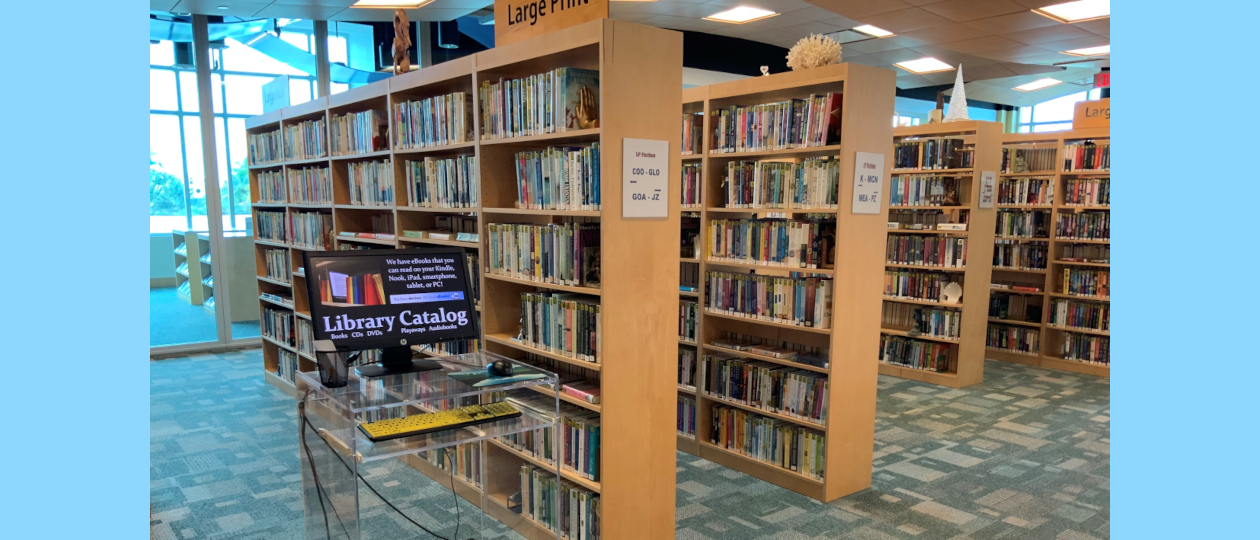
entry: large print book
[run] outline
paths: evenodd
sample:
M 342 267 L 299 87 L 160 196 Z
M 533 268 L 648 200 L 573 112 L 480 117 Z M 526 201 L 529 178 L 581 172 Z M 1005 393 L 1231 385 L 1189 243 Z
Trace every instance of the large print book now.
M 559 109 L 564 111 L 565 116 L 560 131 L 594 128 L 599 127 L 599 71 L 593 70 L 567 67 L 558 69 L 560 94 Z M 588 89 L 587 99 L 588 103 L 584 107 L 582 103 L 583 89 Z

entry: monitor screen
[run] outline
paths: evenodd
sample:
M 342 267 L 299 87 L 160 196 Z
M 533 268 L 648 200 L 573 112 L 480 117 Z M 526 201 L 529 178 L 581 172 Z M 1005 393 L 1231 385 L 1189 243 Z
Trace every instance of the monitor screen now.
M 479 337 L 474 301 L 470 296 L 463 247 L 397 250 L 367 250 L 303 253 L 314 338 L 317 342 L 327 340 L 339 350 L 356 350 L 416 345 Z

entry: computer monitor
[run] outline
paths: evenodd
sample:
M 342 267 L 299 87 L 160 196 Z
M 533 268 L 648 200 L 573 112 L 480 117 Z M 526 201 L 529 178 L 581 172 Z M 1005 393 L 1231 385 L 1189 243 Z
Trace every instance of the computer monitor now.
M 479 336 L 474 301 L 470 296 L 464 249 L 457 247 L 394 250 L 369 250 L 302 252 L 316 350 L 344 352 L 382 348 L 379 363 L 357 368 L 360 377 L 373 377 L 434 369 L 441 367 L 431 360 L 413 360 L 410 346 L 465 339 L 475 339 Z

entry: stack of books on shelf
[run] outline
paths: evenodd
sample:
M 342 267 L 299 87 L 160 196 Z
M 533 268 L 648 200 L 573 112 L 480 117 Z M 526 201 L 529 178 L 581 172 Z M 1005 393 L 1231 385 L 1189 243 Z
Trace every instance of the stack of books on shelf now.
M 1052 300 L 1049 312 L 1049 325 L 1062 329 L 1086 330 L 1100 332 L 1109 332 L 1109 303 L 1079 301 L 1068 299 L 1057 298 Z
M 343 156 L 368 153 L 387 149 L 388 132 L 387 125 L 387 118 L 381 113 L 375 110 L 369 110 L 360 112 L 332 116 L 329 133 L 329 138 L 331 142 L 332 156 Z
M 1101 142 L 1093 141 L 1087 141 L 1079 143 L 1064 144 L 1064 172 L 1105 172 L 1110 170 L 1110 141 Z
M 681 347 L 678 350 L 678 374 L 677 381 L 679 386 L 693 390 L 696 388 L 696 377 L 698 365 L 697 360 L 697 354 L 695 348 Z
M 795 99 L 751 106 L 735 106 L 711 111 L 710 127 L 713 131 L 711 154 L 818 147 L 839 144 L 843 94 L 829 92 L 825 95 L 812 95 L 806 99 Z
M 891 302 L 883 302 L 882 323 L 884 327 L 899 328 L 907 329 L 911 337 L 924 336 L 940 339 L 953 340 L 959 340 L 961 336 L 961 325 L 962 313 L 958 310 L 929 308 L 910 304 Z
M 396 238 L 394 230 L 394 216 L 391 214 L 374 214 L 369 216 L 371 231 L 338 231 L 338 237 L 347 238 L 360 238 L 373 239 L 392 240 Z
M 925 235 L 895 234 L 889 233 L 886 242 L 886 262 L 891 264 L 941 268 L 964 269 L 966 265 L 967 238 L 939 237 Z
M 287 168 L 291 203 L 296 204 L 319 205 L 333 205 L 333 191 L 331 174 L 329 167 L 304 167 L 299 169 L 295 168 Z
M 477 242 L 479 238 L 477 221 L 476 217 L 452 215 L 439 215 L 434 217 L 434 230 L 402 230 L 402 236 L 409 238 L 427 238 L 439 240 L 455 240 L 469 242 Z
M 288 250 L 284 249 L 266 249 L 264 252 L 264 258 L 266 273 L 266 278 L 274 280 L 289 283 L 291 278 L 290 263 L 290 256 Z
M 255 213 L 255 221 L 254 225 L 257 232 L 257 238 L 264 240 L 283 243 L 287 241 L 287 232 L 286 224 L 288 220 L 285 212 L 257 210 Z
M 482 268 L 479 262 L 479 252 L 474 250 L 465 251 L 465 268 L 469 283 L 469 289 L 476 305 L 480 307 L 481 296 L 480 285 Z
M 295 383 L 295 375 L 298 370 L 298 355 L 290 351 L 280 348 L 278 356 L 277 368 L 276 375 L 290 383 Z
M 520 514 L 551 531 L 558 531 L 564 539 L 599 539 L 600 496 L 567 480 L 561 480 L 558 487 L 554 471 L 527 464 L 521 467 L 521 505 Z
M 721 355 L 706 355 L 702 358 L 700 384 L 705 395 L 742 404 L 757 409 L 821 425 L 825 424 L 827 416 L 827 406 L 828 380 L 826 375 L 772 363 Z
M 950 283 L 959 283 L 958 277 L 950 274 L 915 270 L 885 269 L 885 281 L 884 296 L 890 298 L 925 300 L 935 302 L 940 301 L 944 287 Z
M 524 151 L 516 154 L 516 180 L 517 192 L 516 207 L 525 209 L 562 210 L 601 210 L 600 175 L 600 144 L 596 142 L 584 147 L 550 147 L 542 151 Z
M 249 165 L 264 165 L 281 162 L 280 145 L 280 130 L 271 131 L 271 132 L 251 134 L 247 136 Z
M 996 239 L 995 244 L 992 264 L 994 269 L 1029 270 L 1046 270 L 1048 266 L 1048 244 L 1044 242 L 1022 242 L 1017 240 L 1003 239 Z
M 703 113 L 684 113 L 682 116 L 682 154 L 683 156 L 700 154 L 703 140 Z
M 996 325 L 987 326 L 986 347 L 991 349 L 1024 354 L 1036 354 L 1039 350 L 1040 331 L 1034 329 L 1017 326 Z
M 500 79 L 496 82 L 482 81 L 480 89 L 481 125 L 482 140 L 488 140 L 562 132 L 599 127 L 599 71 L 564 67 L 520 79 Z
M 798 164 L 772 161 L 732 161 L 727 163 L 723 185 L 724 208 L 771 209 L 836 209 L 838 204 L 839 176 L 839 159 L 835 157 L 806 158 Z
M 972 168 L 974 161 L 974 147 L 969 147 L 962 138 L 931 138 L 927 139 L 904 140 L 894 143 L 893 162 L 893 170 L 905 170 L 909 171 Z
M 1055 148 L 1002 148 L 1001 173 L 1006 174 L 1055 170 Z
M 407 200 L 408 206 L 426 208 L 475 208 L 479 205 L 478 195 L 476 156 L 465 155 L 452 158 L 426 158 L 422 161 L 404 161 L 404 169 L 406 174 Z
M 1064 180 L 1064 206 L 1110 206 L 1110 178 L 1069 178 Z
M 684 208 L 699 208 L 701 205 L 701 198 L 703 178 L 703 173 L 702 164 L 698 162 L 687 162 L 682 164 L 681 168 L 682 172 L 681 192 L 681 206 Z
M 834 287 L 832 280 L 816 278 L 787 278 L 720 272 L 708 272 L 706 278 L 705 310 L 724 315 L 733 316 L 796 326 L 829 329 L 831 322 L 831 299 Z
M 996 215 L 996 226 L 995 235 L 1000 239 L 1016 238 L 1031 239 L 1048 239 L 1048 213 L 1044 211 L 999 210 Z
M 481 466 L 482 456 L 479 443 L 467 443 L 431 451 L 419 452 L 418 456 L 437 468 L 446 471 L 451 471 L 452 465 L 454 474 L 462 480 L 479 488 L 482 486 Z
M 1109 337 L 1080 334 L 1068 332 L 1064 336 L 1060 351 L 1062 359 L 1080 361 L 1104 365 L 1109 365 L 1109 356 L 1110 352 Z
M 297 348 L 299 352 L 307 355 L 313 358 L 315 355 L 312 323 L 306 319 L 298 318 L 296 323 L 297 327 Z
M 1061 293 L 1067 295 L 1109 298 L 1110 294 L 1109 283 L 1109 271 L 1086 268 L 1067 267 L 1063 269 Z
M 699 265 L 686 263 L 680 265 L 680 291 L 689 292 L 698 292 L 700 275 L 700 270 Z
M 880 340 L 880 361 L 889 364 L 914 369 L 941 372 L 949 372 L 949 356 L 950 348 L 949 344 L 918 340 L 899 336 L 881 335 Z
M 534 293 L 521 293 L 521 330 L 516 339 L 528 345 L 548 352 L 589 362 L 600 363 L 599 345 L 601 341 L 601 312 L 599 303 L 590 297 L 567 293 L 538 292 Z
M 285 193 L 286 190 L 284 173 L 279 170 L 271 170 L 267 171 L 259 171 L 256 175 L 258 186 L 258 203 L 271 203 L 282 204 L 286 202 Z
M 796 424 L 763 416 L 737 408 L 714 404 L 711 410 L 711 443 L 721 448 L 819 480 L 824 479 L 825 449 L 825 436 L 821 432 Z
M 322 158 L 327 156 L 326 125 L 326 118 L 302 121 L 296 124 L 286 124 L 284 129 L 285 133 L 284 140 L 284 154 L 286 160 L 301 160 Z
M 891 179 L 889 190 L 889 207 L 908 206 L 959 206 L 958 180 L 952 177 L 930 176 L 900 176 Z
M 1023 206 L 1051 206 L 1054 202 L 1054 189 L 1055 183 L 1053 178 L 1023 177 L 1003 178 L 998 185 L 996 203 L 1000 205 Z
M 677 430 L 678 434 L 691 439 L 695 439 L 696 419 L 696 411 L 697 413 L 696 398 L 693 396 L 680 394 L 677 398 Z
M 1060 247 L 1061 251 L 1060 262 L 1096 263 L 1103 264 L 1110 264 L 1110 246 L 1106 244 L 1067 244 Z
M 441 146 L 473 141 L 472 100 L 470 94 L 463 92 L 458 92 L 419 100 L 394 103 L 393 116 L 395 130 L 394 141 L 396 148 L 401 150 Z
M 352 205 L 367 206 L 393 206 L 395 201 L 394 192 L 393 168 L 389 159 L 377 161 L 352 162 L 348 164 L 348 180 L 350 201 Z
M 835 235 L 835 220 L 826 220 L 715 219 L 710 221 L 708 243 L 710 250 L 707 256 L 714 261 L 806 269 L 830 268 L 834 261 L 824 259 L 825 255 L 832 254 Z
M 1030 302 L 1029 297 L 1022 295 L 1001 294 L 1003 295 L 991 295 L 990 299 L 988 316 L 992 319 L 997 319 L 1033 323 L 1040 323 L 1041 315 L 1041 305 Z
M 966 231 L 969 226 L 970 212 L 964 212 L 933 210 L 889 210 L 888 226 L 889 230 L 937 230 Z
M 789 360 L 793 362 L 825 369 L 829 367 L 829 353 L 825 348 L 815 347 L 786 341 L 774 340 L 758 336 L 728 332 L 724 332 L 722 338 L 713 341 L 707 346 L 738 352 L 750 353 L 782 360 Z
M 679 340 L 691 343 L 697 343 L 698 303 L 690 300 L 679 300 L 679 313 L 678 330 Z
M 1110 240 L 1110 212 L 1104 211 L 1097 212 L 1061 213 L 1057 215 L 1056 228 L 1056 238 L 1060 240 Z
M 487 224 L 488 244 L 488 274 L 559 285 L 599 288 L 600 223 L 569 223 L 540 225 L 520 224 L 492 224 Z
M 345 300 L 341 303 L 353 306 L 364 306 L 385 305 L 386 301 L 381 274 L 346 275 L 343 279 L 337 279 L 336 288 L 344 291 Z M 334 302 L 334 283 L 321 277 L 319 280 L 320 302 L 324 304 L 330 304 Z
M 469 340 L 460 340 L 441 342 L 422 345 L 417 348 L 421 351 L 440 356 L 454 355 L 472 353 L 478 352 L 482 350 L 480 340 L 475 339 Z
M 331 247 L 332 223 L 332 215 L 328 213 L 295 211 L 290 216 L 289 243 L 295 246 L 319 250 L 326 250 Z
M 680 227 L 681 231 L 680 242 L 680 257 L 688 259 L 700 259 L 699 254 L 702 252 L 699 245 L 700 241 L 701 221 L 699 212 L 681 212 L 680 217 Z M 682 282 L 696 283 L 695 278 L 688 282 L 685 278 Z M 694 267 L 698 270 L 698 266 Z
M 284 311 L 266 307 L 263 311 L 262 326 L 261 331 L 262 335 L 273 340 L 291 347 L 296 345 L 296 340 L 294 326 L 294 315 L 292 311 Z

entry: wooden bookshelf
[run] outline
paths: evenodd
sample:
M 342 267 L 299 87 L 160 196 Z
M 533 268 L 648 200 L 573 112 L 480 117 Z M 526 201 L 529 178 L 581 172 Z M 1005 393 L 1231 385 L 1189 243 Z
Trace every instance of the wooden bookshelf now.
M 710 270 L 786 277 L 791 269 L 706 260 L 709 246 L 701 244 L 701 259 L 679 263 L 699 266 L 699 293 L 678 292 L 678 298 L 699 301 L 697 364 L 706 355 L 731 355 L 829 374 L 828 420 L 822 425 L 749 407 L 708 394 L 702 388 L 692 390 L 678 386 L 677 395 L 697 399 L 696 437 L 676 434 L 676 448 L 821 501 L 830 501 L 870 487 L 874 435 L 875 397 L 883 258 L 887 216 L 886 203 L 880 214 L 851 214 L 856 151 L 884 155 L 885 199 L 892 162 L 889 153 L 892 130 L 888 118 L 892 115 L 895 73 L 858 64 L 841 64 L 684 90 L 682 112 L 704 112 L 701 155 L 684 156 L 685 161 L 701 163 L 700 207 L 679 210 L 700 213 L 700 236 L 705 239 L 711 218 L 791 216 L 806 214 L 834 214 L 837 221 L 836 266 L 817 273 L 836 280 L 831 328 L 821 329 L 753 319 L 705 310 L 705 275 Z M 843 93 L 842 142 L 838 145 L 782 150 L 712 154 L 711 111 L 734 106 L 751 106 L 829 92 Z M 727 161 L 745 159 L 799 162 L 817 156 L 840 156 L 839 209 L 724 209 L 721 187 Z M 821 480 L 717 446 L 711 442 L 711 417 L 714 405 L 730 406 L 826 434 L 825 479 Z M 829 354 L 830 366 L 825 368 L 712 346 L 729 332 L 820 348 Z M 675 113 L 676 131 L 680 117 Z
M 1064 204 L 1065 184 L 1073 178 L 1110 178 L 1110 171 L 1069 172 L 1064 167 L 1064 145 L 1090 140 L 1110 140 L 1109 128 L 1090 128 L 1057 132 L 1025 134 L 1005 134 L 1002 139 L 1004 148 L 1045 148 L 1054 150 L 1054 169 L 1020 173 L 1004 173 L 1001 177 L 1039 177 L 1051 179 L 1054 186 L 1053 204 L 1036 206 L 1048 214 L 1047 267 L 1044 271 L 1017 270 L 993 267 L 992 283 L 1018 284 L 1037 288 L 1037 291 L 1007 291 L 992 289 L 991 295 L 1019 294 L 1031 304 L 1029 316 L 1017 320 L 987 319 L 991 328 L 1022 328 L 1039 332 L 1038 347 L 1028 352 L 989 348 L 986 352 L 987 358 L 1039 367 L 1106 377 L 1110 377 L 1110 365 L 1062 358 L 1061 347 L 1064 340 L 1070 334 L 1095 337 L 1109 337 L 1109 331 L 1067 328 L 1048 324 L 1054 299 L 1075 299 L 1092 303 L 1109 303 L 1111 299 L 1103 297 L 1066 295 L 1061 292 L 1063 270 L 1070 267 L 1109 270 L 1110 262 L 1074 262 L 1062 260 L 1064 247 L 1073 244 L 1107 246 L 1111 240 L 1078 240 L 1058 238 L 1054 230 L 1059 215 L 1083 212 L 1110 212 L 1110 205 L 1082 206 Z
M 676 310 L 677 269 L 674 242 L 680 219 L 674 206 L 666 219 L 627 219 L 621 217 L 621 140 L 627 138 L 666 140 L 675 150 L 680 144 L 677 115 L 660 105 L 681 102 L 682 34 L 606 18 L 517 42 L 247 120 L 249 133 L 272 131 L 292 122 L 371 109 L 384 112 L 390 123 L 387 150 L 267 165 L 330 167 L 336 199 L 327 204 L 261 203 L 254 211 L 318 211 L 332 215 L 333 229 L 329 250 L 349 245 L 404 249 L 428 244 L 458 246 L 474 254 L 488 249 L 487 226 L 492 223 L 559 223 L 565 220 L 598 221 L 601 226 L 601 288 L 567 287 L 480 273 L 481 307 L 482 348 L 521 360 L 529 353 L 595 370 L 600 374 L 601 404 L 593 405 L 560 393 L 561 401 L 601 414 L 601 479 L 596 482 L 565 474 L 565 478 L 601 495 L 601 535 L 604 540 L 672 537 L 674 528 L 675 435 L 668 426 L 675 422 L 674 357 L 664 360 L 676 346 L 667 322 Z M 479 82 L 535 75 L 563 66 L 600 70 L 600 127 L 524 137 L 483 140 L 480 133 Z M 557 145 L 600 143 L 602 211 L 525 210 L 514 208 L 514 153 Z M 534 290 L 576 292 L 600 302 L 603 328 L 600 363 L 592 364 L 537 349 L 513 340 L 519 332 L 520 293 Z M 399 148 L 392 112 L 395 103 L 466 91 L 473 109 L 474 141 L 433 147 Z M 476 155 L 479 205 L 469 208 L 422 208 L 407 206 L 405 161 Z M 539 523 L 508 512 L 504 500 L 519 487 L 519 474 L 501 478 L 484 478 L 482 488 L 457 480 L 460 495 L 527 538 L 555 538 Z M 394 169 L 395 203 L 388 207 L 352 206 L 346 195 L 346 164 L 355 160 L 389 160 Z M 289 249 L 294 280 L 287 286 L 270 279 L 258 279 L 260 291 L 280 290 L 293 295 L 295 313 L 310 317 L 305 278 L 300 270 L 303 248 L 279 241 L 257 240 L 259 276 L 265 276 L 263 249 Z M 439 214 L 476 217 L 479 242 L 402 237 L 402 230 L 430 230 Z M 368 232 L 372 215 L 392 217 L 395 240 L 336 237 L 337 232 Z M 292 394 L 292 385 L 274 375 L 280 344 L 264 339 L 264 367 L 269 382 Z M 529 456 L 494 442 L 480 445 L 483 458 L 535 463 Z M 409 459 L 413 467 L 440 482 L 450 483 L 445 471 L 419 459 Z M 308 356 L 299 355 L 301 371 L 316 369 Z M 680 171 L 681 160 L 673 158 L 670 171 Z M 678 190 L 677 176 L 670 180 L 671 193 Z M 547 396 L 557 395 L 553 390 L 538 389 Z M 259 306 L 275 306 L 259 298 Z
M 907 329 L 884 325 L 882 334 L 949 346 L 949 362 L 946 371 L 934 371 L 881 361 L 879 368 L 881 374 L 958 388 L 983 382 L 990 275 L 996 207 L 980 207 L 981 180 L 984 172 L 992 172 L 996 176 L 1001 164 L 1000 150 L 1002 126 L 996 122 L 964 121 L 894 128 L 894 143 L 940 138 L 961 139 L 965 148 L 974 152 L 972 167 L 955 169 L 921 170 L 893 170 L 894 181 L 903 176 L 938 176 L 952 179 L 957 184 L 958 200 L 955 206 L 889 206 L 889 212 L 955 212 L 968 223 L 967 231 L 914 230 L 892 229 L 890 224 L 889 235 L 938 235 L 967 238 L 967 255 L 965 268 L 940 268 L 888 263 L 884 266 L 890 270 L 912 270 L 939 273 L 949 279 L 958 281 L 963 287 L 962 301 L 957 305 L 940 301 L 899 298 L 885 298 L 885 302 L 922 305 L 926 308 L 961 311 L 960 334 L 958 339 L 908 334 Z

